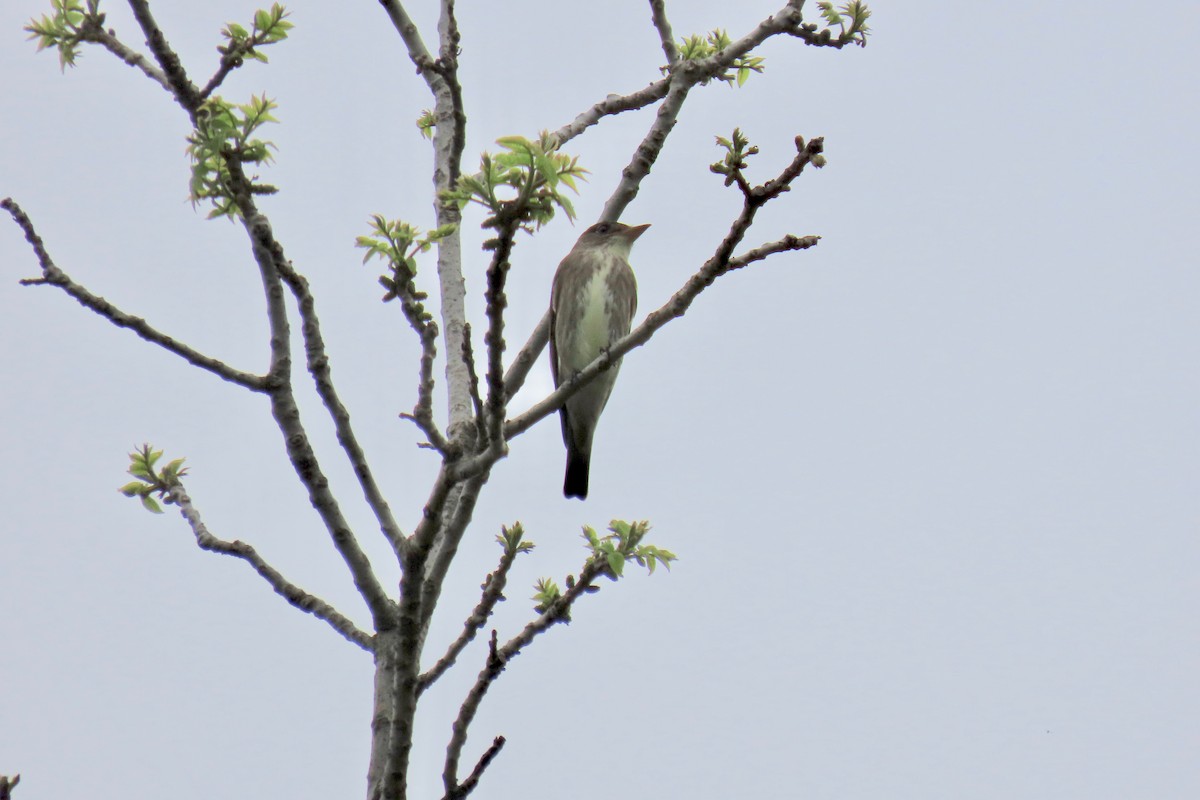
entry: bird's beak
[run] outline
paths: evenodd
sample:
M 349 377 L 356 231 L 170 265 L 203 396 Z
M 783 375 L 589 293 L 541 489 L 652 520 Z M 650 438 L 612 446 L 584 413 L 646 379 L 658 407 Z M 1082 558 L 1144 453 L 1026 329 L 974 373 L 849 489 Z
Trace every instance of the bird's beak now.
M 630 226 L 623 232 L 623 236 L 631 243 L 641 236 L 650 226 L 650 223 L 637 226 Z

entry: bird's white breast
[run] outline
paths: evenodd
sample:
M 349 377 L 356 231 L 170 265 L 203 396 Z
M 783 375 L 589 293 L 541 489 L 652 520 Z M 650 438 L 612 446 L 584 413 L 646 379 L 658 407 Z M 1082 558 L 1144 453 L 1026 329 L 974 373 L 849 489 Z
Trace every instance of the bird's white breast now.
M 612 302 L 609 276 L 615 266 L 614 260 L 605 258 L 603 267 L 595 270 L 585 286 L 581 291 L 580 304 L 582 315 L 577 335 L 578 339 L 572 355 L 575 362 L 571 366 L 575 369 L 581 369 L 598 357 L 603 350 L 611 344 L 611 324 Z

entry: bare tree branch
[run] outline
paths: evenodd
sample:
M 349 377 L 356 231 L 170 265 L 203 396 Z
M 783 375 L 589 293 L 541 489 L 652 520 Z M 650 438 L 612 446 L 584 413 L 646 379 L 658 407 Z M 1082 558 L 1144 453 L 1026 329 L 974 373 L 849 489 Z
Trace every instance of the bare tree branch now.
M 85 307 L 108 320 L 116 326 L 129 329 L 142 338 L 182 358 L 189 363 L 225 380 L 256 392 L 266 392 L 266 382 L 263 377 L 236 369 L 218 360 L 205 355 L 150 326 L 144 319 L 127 314 L 102 297 L 94 294 L 74 281 L 53 262 L 28 216 L 12 198 L 5 198 L 0 203 L 0 208 L 7 210 L 17 224 L 22 229 L 36 256 L 43 274 L 41 278 L 20 280 L 21 285 L 49 285 L 58 287 Z
M 418 388 L 418 399 L 411 414 L 401 414 L 401 417 L 411 419 L 427 437 L 431 447 L 444 456 L 448 455 L 451 448 L 436 424 L 433 413 L 433 396 L 435 385 L 433 373 L 436 356 L 438 329 L 435 323 L 430 320 L 419 326 L 414 324 L 419 336 L 421 347 Z
M 463 347 L 462 357 L 467 367 L 470 378 L 469 387 L 477 424 L 476 441 L 483 441 L 486 435 L 484 406 L 479 391 L 479 380 L 476 368 L 473 350 L 471 343 L 471 327 L 469 323 L 464 326 Z
M 438 59 L 434 59 L 425 44 L 417 27 L 399 0 L 378 0 L 405 44 L 418 72 L 426 82 L 434 98 L 435 208 L 438 226 L 458 225 L 462 218 L 456 203 L 440 201 L 440 194 L 450 189 L 457 183 L 465 139 L 465 116 L 457 73 L 458 32 L 452 0 L 442 0 L 439 25 L 440 43 Z M 462 273 L 461 236 L 457 232 L 438 241 L 438 271 L 441 295 L 442 327 L 446 353 L 455 354 L 462 352 L 463 325 L 465 321 L 465 285 Z M 446 364 L 449 414 L 448 435 L 453 439 L 464 426 L 470 424 L 472 411 L 468 385 L 469 377 L 460 359 L 448 357 Z
M 248 235 L 263 283 L 270 336 L 271 364 L 267 380 L 272 414 L 283 437 L 288 458 L 309 495 L 310 502 L 324 523 L 334 546 L 350 571 L 353 582 L 370 610 L 376 633 L 395 626 L 396 609 L 379 582 L 370 562 L 341 511 L 309 440 L 297 406 L 292 385 L 291 333 L 286 309 L 283 279 L 285 272 L 291 276 L 290 287 L 298 294 L 309 366 L 320 389 L 322 380 L 328 380 L 328 365 L 312 305 L 300 299 L 308 287 L 295 281 L 297 275 L 288 263 L 266 217 L 259 213 L 252 197 L 249 184 L 236 157 L 226 159 L 235 201 L 241 213 L 240 219 Z M 337 425 L 348 427 L 348 416 L 333 394 L 325 401 Z M 382 526 L 390 514 L 385 504 L 371 506 Z M 353 463 L 356 444 L 352 435 L 342 444 Z M 358 474 L 364 492 L 375 485 L 368 472 Z M 332 401 L 341 413 L 329 406 Z
M 273 237 L 269 227 L 258 227 L 254 229 L 261 236 L 270 237 L 262 243 L 270 248 L 275 268 L 286 282 L 297 302 L 302 323 L 302 331 L 306 346 L 306 362 L 318 393 L 334 424 L 336 436 L 352 467 L 368 504 L 376 517 L 382 531 L 398 555 L 402 555 L 407 543 L 375 479 L 365 454 L 351 425 L 349 412 L 339 398 L 332 380 L 328 354 L 321 333 L 314 300 L 306 279 L 296 271 L 283 255 L 282 248 Z
M 178 506 L 182 515 L 193 532 L 198 546 L 207 551 L 228 555 L 244 560 L 253 567 L 258 574 L 266 580 L 273 590 L 293 606 L 322 620 L 348 640 L 369 652 L 374 650 L 372 637 L 358 628 L 354 623 L 321 598 L 303 590 L 282 576 L 280 572 L 265 562 L 252 546 L 238 540 L 228 541 L 217 538 L 206 527 L 190 498 L 180 483 L 175 483 L 167 492 L 168 502 Z
M 439 536 L 430 550 L 425 568 L 426 576 L 422 587 L 423 607 L 420 621 L 422 640 L 426 634 L 445 579 L 463 536 L 471 520 L 480 491 L 489 477 L 489 472 L 485 469 L 465 476 L 447 478 L 452 488 L 446 492 L 446 497 L 442 507 L 443 518 L 439 521 Z
M 88 16 L 80 30 L 80 40 L 99 44 L 125 63 L 140 70 L 148 77 L 173 94 L 174 90 L 163 71 L 154 66 L 145 56 L 124 44 L 116 37 L 113 31 L 104 29 L 100 19 Z
M 560 146 L 583 133 L 587 129 L 597 124 L 605 117 L 643 108 L 657 101 L 666 95 L 670 82 L 668 78 L 662 78 L 653 82 L 641 90 L 625 95 L 611 94 L 578 115 L 570 122 L 553 132 Z
M 504 291 L 510 256 L 519 223 L 515 220 L 498 223 L 498 236 L 484 245 L 493 249 L 493 256 L 486 272 L 486 313 L 489 323 L 485 338 L 488 359 L 485 427 L 488 437 L 488 447 L 503 452 L 503 425 L 507 400 L 504 381 L 503 353 L 505 348 L 504 333 L 504 312 L 507 305 L 507 299 Z
M 380 4 L 389 17 L 407 49 L 411 60 L 417 66 L 418 72 L 424 75 L 428 71 L 432 70 L 434 60 L 424 42 L 416 25 L 409 16 L 402 3 L 397 0 L 379 0 Z
M 440 522 L 440 536 L 430 552 L 426 567 L 426 577 L 422 588 L 423 602 L 421 625 L 423 638 L 426 633 L 439 597 L 444 580 L 471 519 L 481 489 L 488 479 L 490 466 L 495 461 L 486 461 L 491 450 L 486 450 L 480 458 L 483 464 L 471 472 L 459 470 L 456 463 L 450 473 L 462 472 L 451 479 L 453 488 L 447 495 L 447 500 L 443 506 L 443 518 Z
M 684 64 L 674 73 L 666 96 L 658 109 L 655 120 L 641 143 L 636 150 L 630 163 L 622 172 L 622 179 L 607 202 L 600 216 L 600 220 L 614 222 L 619 220 L 622 213 L 637 195 L 641 182 L 649 173 L 676 122 L 683 104 L 694 83 L 673 76 L 696 71 L 689 62 Z
M 520 551 L 506 549 L 502 554 L 497 568 L 485 578 L 480 601 L 464 623 L 464 629 L 439 661 L 419 678 L 417 693 L 422 693 L 452 666 L 462 652 L 487 622 L 498 602 L 504 598 L 503 593 L 507 580 L 507 575 Z
M 459 788 L 457 781 L 457 771 L 470 726 L 488 690 L 513 658 L 537 636 L 558 623 L 569 621 L 570 609 L 578 599 L 592 588 L 597 577 L 603 574 L 604 567 L 600 559 L 588 559 L 575 584 L 549 606 L 534 620 L 527 624 L 519 634 L 511 639 L 501 648 L 497 647 L 496 632 L 492 633 L 487 662 L 463 702 L 452 728 L 452 736 L 448 745 L 443 774 L 446 795 L 452 797 Z
M 457 183 L 463 153 L 465 149 L 466 139 L 465 132 L 467 120 L 460 82 L 457 77 L 458 59 L 461 38 L 455 14 L 455 0 L 441 0 L 441 10 L 438 26 L 440 43 L 439 56 L 435 66 L 446 82 L 451 101 L 450 108 L 454 121 L 447 167 L 450 171 L 449 182 L 451 187 Z
M 476 787 L 483 773 L 507 742 L 504 736 L 496 736 L 490 746 L 482 755 L 467 779 L 462 782 L 453 793 L 447 792 L 442 800 L 459 800 L 469 795 Z
M 395 650 L 388 667 L 391 695 L 386 707 L 391 717 L 379 721 L 381 734 L 373 736 L 372 758 L 368 773 L 373 776 L 369 797 L 373 800 L 402 800 L 407 797 L 407 778 L 414 737 L 414 726 L 417 703 L 420 653 L 423 645 L 422 621 L 424 598 L 422 582 L 429 551 L 443 515 L 442 507 L 453 488 L 446 479 L 446 470 L 444 464 L 438 475 L 422 520 L 418 525 L 402 563 L 400 596 L 394 642 Z
M 196 87 L 190 80 L 178 56 L 169 45 L 164 34 L 151 13 L 148 0 L 128 0 L 129 5 L 146 38 L 147 45 L 159 65 L 176 101 L 183 107 L 194 124 L 196 112 L 202 100 Z
M 680 58 L 678 49 L 675 43 L 671 27 L 666 15 L 665 0 L 650 0 L 650 6 L 653 24 L 659 35 L 663 51 L 667 61 L 668 68 L 673 67 Z
M 20 774 L 16 774 L 11 778 L 4 776 L 0 776 L 0 800 L 10 800 L 12 794 L 12 790 L 16 787 L 20 780 Z
M 722 74 L 739 58 L 745 55 L 768 38 L 781 33 L 802 36 L 810 28 L 802 23 L 802 0 L 790 0 L 784 7 L 758 25 L 749 33 L 719 52 L 707 58 L 676 62 L 668 77 L 657 80 L 642 89 L 627 95 L 611 95 L 580 114 L 571 122 L 553 132 L 561 145 L 574 138 L 605 117 L 647 106 L 666 96 L 670 87 L 684 80 L 689 86 L 708 81 Z
M 730 259 L 725 271 L 730 271 L 742 268 L 751 263 L 764 259 L 773 254 L 786 251 L 807 249 L 817 245 L 821 237 L 812 235 L 800 237 L 789 234 L 782 239 L 762 245 L 747 252 L 742 255 Z

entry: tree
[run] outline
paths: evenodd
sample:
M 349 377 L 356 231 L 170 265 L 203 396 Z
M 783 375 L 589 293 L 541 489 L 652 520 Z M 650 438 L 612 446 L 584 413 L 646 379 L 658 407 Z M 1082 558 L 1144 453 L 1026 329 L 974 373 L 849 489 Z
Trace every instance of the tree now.
M 277 189 L 255 174 L 269 163 L 276 146 L 262 136 L 277 107 L 264 93 L 237 104 L 216 94 L 231 74 L 286 39 L 293 24 L 280 4 L 257 12 L 249 26 L 227 24 L 218 68 L 203 84 L 194 80 L 144 0 L 128 3 L 149 51 L 142 54 L 110 27 L 98 0 L 54 0 L 53 11 L 28 27 L 42 48 L 57 48 L 62 66 L 74 65 L 83 44 L 97 45 L 138 70 L 170 95 L 188 117 L 192 203 L 241 225 L 263 284 L 270 338 L 270 365 L 262 375 L 230 366 L 109 302 L 56 264 L 30 218 L 12 198 L 2 202 L 33 248 L 42 273 L 21 283 L 59 288 L 99 316 L 207 372 L 268 400 L 289 460 L 370 613 L 370 629 L 280 573 L 249 544 L 212 534 L 185 488 L 188 472 L 181 457 L 162 463 L 162 451 L 148 444 L 130 454 L 132 479 L 121 490 L 153 511 L 178 507 L 201 548 L 242 559 L 288 601 L 374 656 L 376 675 L 367 797 L 406 797 L 419 699 L 447 671 L 489 622 L 517 558 L 532 549 L 519 522 L 501 529 L 501 557 L 460 633 L 438 658 L 422 657 L 443 586 L 491 472 L 509 454 L 509 443 L 554 413 L 574 393 L 684 312 L 718 278 L 776 254 L 816 246 L 819 237 L 790 235 L 746 249 L 743 242 L 760 209 L 788 191 L 806 167 L 824 166 L 823 140 L 799 138 L 775 175 L 756 185 L 748 175 L 748 159 L 759 151 L 738 128 L 717 139 L 719 160 L 710 167 L 740 199 L 740 208 L 708 258 L 670 299 L 571 381 L 517 414 L 509 406 L 547 342 L 547 317 L 506 364 L 506 284 L 519 237 L 574 211 L 569 196 L 586 171 L 569 151 L 571 142 L 614 114 L 657 107 L 599 219 L 615 222 L 630 204 L 658 158 L 692 89 L 717 84 L 741 85 L 765 66 L 755 49 L 773 36 L 790 36 L 816 48 L 866 44 L 868 10 L 862 3 L 818 4 L 823 25 L 804 20 L 803 3 L 792 0 L 736 40 L 722 30 L 675 39 L 662 2 L 649 3 L 666 65 L 644 90 L 604 98 L 555 131 L 501 138 L 472 175 L 463 172 L 467 112 L 459 77 L 460 38 L 454 2 L 442 1 L 435 50 L 400 2 L 380 2 L 432 97 L 432 108 L 419 113 L 416 125 L 432 140 L 435 221 L 428 230 L 377 213 L 357 244 L 383 268 L 384 300 L 398 306 L 420 345 L 416 404 L 406 418 L 416 425 L 439 463 L 417 525 L 406 531 L 394 516 L 332 376 L 321 323 L 308 281 L 292 262 L 264 209 Z M 537 582 L 534 618 L 506 642 L 492 631 L 486 661 L 458 710 L 443 769 L 444 797 L 467 796 L 506 742 L 499 736 L 472 761 L 462 762 L 468 731 L 485 695 L 510 661 L 542 633 L 569 619 L 574 604 L 605 580 L 619 579 L 629 561 L 653 570 L 674 560 L 674 553 L 646 542 L 647 523 L 614 520 L 603 535 L 585 526 L 586 559 L 562 584 L 548 578 Z M 296 319 L 308 373 L 401 576 L 398 588 L 386 589 L 329 483 L 328 456 L 318 454 L 297 394 L 293 324 Z M 475 204 L 484 210 L 486 267 L 464 256 L 462 219 Z M 482 285 L 486 333 L 476 338 L 468 321 L 468 288 Z M 434 256 L 440 325 L 427 305 L 426 253 Z M 438 390 L 446 391 L 446 411 L 440 420 L 433 401 Z M 444 383 L 436 380 L 439 359 L 444 365 Z

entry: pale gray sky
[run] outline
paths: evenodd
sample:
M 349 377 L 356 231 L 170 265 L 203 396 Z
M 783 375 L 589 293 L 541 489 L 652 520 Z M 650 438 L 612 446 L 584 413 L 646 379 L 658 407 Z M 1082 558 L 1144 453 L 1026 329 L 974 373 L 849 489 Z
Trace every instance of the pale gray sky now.
M 681 555 L 675 571 L 607 587 L 515 661 L 489 695 L 466 750 L 471 762 L 496 733 L 509 738 L 476 797 L 691 798 L 1166 800 L 1200 797 L 1200 378 L 1197 125 L 1197 4 L 1079 2 L 1030 7 L 918 0 L 876 4 L 870 47 L 836 52 L 773 39 L 762 51 L 768 71 L 737 92 L 719 84 L 693 93 L 663 156 L 623 219 L 654 224 L 633 250 L 644 313 L 660 305 L 713 250 L 739 202 L 709 171 L 714 138 L 740 125 L 762 149 L 752 175 L 765 179 L 791 158 L 793 135 L 825 135 L 829 164 L 763 213 L 748 245 L 793 233 L 825 236 L 816 250 L 778 257 L 727 277 L 625 364 L 597 437 L 592 495 L 584 505 L 561 498 L 563 448 L 553 419 L 518 440 L 489 485 L 446 592 L 430 656 L 455 634 L 498 554 L 492 535 L 519 518 L 540 547 L 517 565 L 495 626 L 509 635 L 531 615 L 531 582 L 579 568 L 579 525 L 646 517 L 655 542 Z M 291 472 L 264 401 L 182 364 L 46 288 L 17 287 L 37 266 L 15 225 L 0 219 L 0 504 L 0 774 L 23 773 L 19 797 L 311 798 L 362 795 L 370 710 L 370 657 L 282 602 L 242 563 L 200 552 L 177 515 L 151 516 L 118 494 L 129 449 L 145 440 L 189 460 L 191 493 L 216 535 L 250 541 L 287 575 L 365 623 L 365 612 Z M 52 54 L 35 55 L 20 27 L 49 1 L 0 2 L 0 191 L 24 205 L 62 269 L 124 309 L 241 368 L 261 370 L 266 356 L 258 279 L 239 227 L 205 220 L 186 203 L 185 116 L 160 88 L 98 50 L 63 77 Z M 434 464 L 396 414 L 413 406 L 414 338 L 352 246 L 371 212 L 430 224 L 428 150 L 412 122 L 431 101 L 376 2 L 293 4 L 294 37 L 228 81 L 229 99 L 264 91 L 279 102 L 278 162 L 264 173 L 283 193 L 262 203 L 289 255 L 316 289 L 335 376 L 403 524 L 415 523 Z M 498 136 L 558 127 L 609 92 L 634 91 L 657 77 L 663 58 L 644 1 L 548 4 L 521 0 L 492 12 L 461 3 L 469 163 Z M 570 146 L 590 171 L 574 229 L 561 219 L 514 251 L 509 344 L 516 348 L 545 309 L 553 267 L 604 204 L 651 112 L 613 117 Z M 253 3 L 156 3 L 158 19 L 196 78 L 211 73 L 220 26 L 252 17 Z M 415 797 L 440 797 L 441 755 L 455 707 L 484 659 L 477 647 L 427 699 L 412 781 Z M 669 2 L 677 35 L 723 27 L 739 36 L 780 2 Z M 377 565 L 387 556 L 312 396 L 310 428 Z M 111 2 L 108 24 L 141 46 L 125 5 Z M 468 264 L 478 315 L 484 259 Z M 428 34 L 434 3 L 410 4 Z M 544 392 L 550 375 L 543 359 L 531 385 Z

